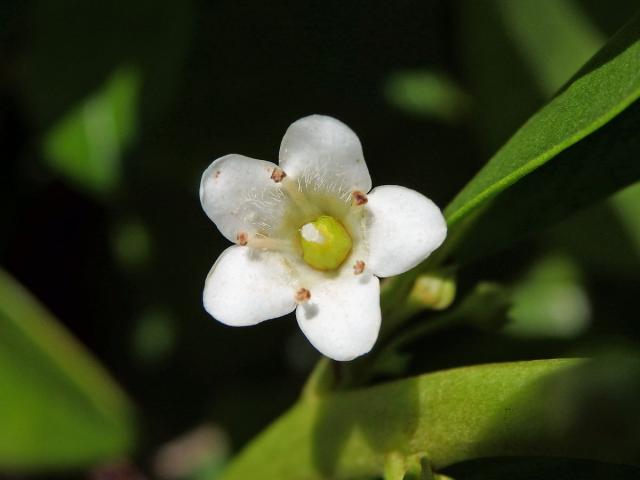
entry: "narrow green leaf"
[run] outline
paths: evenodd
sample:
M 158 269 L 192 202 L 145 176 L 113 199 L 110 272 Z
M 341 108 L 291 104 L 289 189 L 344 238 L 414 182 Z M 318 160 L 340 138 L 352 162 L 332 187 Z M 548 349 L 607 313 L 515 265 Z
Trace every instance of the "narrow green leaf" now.
M 634 409 L 640 394 L 637 378 L 640 365 L 632 361 L 626 368 L 617 361 L 615 370 L 582 360 L 557 359 L 476 366 L 434 373 L 358 390 L 334 393 L 319 397 L 307 396 L 251 443 L 223 475 L 224 480 L 255 478 L 281 480 L 296 479 L 317 480 L 328 478 L 339 480 L 383 475 L 391 454 L 405 458 L 425 457 L 436 471 L 456 463 L 472 459 L 505 456 L 562 456 L 632 464 L 638 464 L 637 426 L 619 428 L 619 422 Z M 613 425 L 619 436 L 608 438 L 607 425 Z
M 486 205 L 488 201 L 552 159 L 573 145 L 582 140 L 609 122 L 637 100 L 640 94 L 640 16 L 636 18 L 617 34 L 611 40 L 553 100 L 527 121 L 455 198 L 445 211 L 450 226 L 455 226 L 470 215 Z M 607 169 L 607 157 L 600 162 L 603 171 Z M 636 178 L 629 178 L 627 182 L 631 182 Z M 633 162 L 631 155 L 627 162 Z
M 124 395 L 86 350 L 69 335 L 36 300 L 7 273 L 0 269 L 0 426 L 0 470 L 25 471 L 82 467 L 121 456 L 131 448 L 133 440 L 131 407 Z
M 640 178 L 640 163 L 634 160 L 640 157 L 640 138 L 637 134 L 640 123 L 640 101 L 636 101 L 630 107 L 594 133 L 559 154 L 555 158 L 529 174 L 491 200 L 460 224 L 452 228 L 451 234 L 455 240 L 448 248 L 454 247 L 457 264 L 462 265 L 495 252 L 534 232 L 565 219 L 571 214 L 606 198 Z

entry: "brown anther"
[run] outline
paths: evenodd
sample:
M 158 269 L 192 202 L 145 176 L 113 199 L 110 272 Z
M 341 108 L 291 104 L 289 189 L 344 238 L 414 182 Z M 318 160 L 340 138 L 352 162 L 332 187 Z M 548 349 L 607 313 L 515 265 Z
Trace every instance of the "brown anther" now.
M 295 299 L 297 303 L 303 303 L 307 301 L 311 298 L 311 293 L 308 289 L 304 288 L 299 288 L 301 289 L 298 289 L 295 295 Z
M 270 177 L 274 182 L 279 183 L 286 177 L 286 173 L 280 168 L 279 167 L 275 167 L 272 172 L 271 177 Z
M 360 260 L 357 260 L 354 265 L 353 268 L 354 274 L 358 275 L 359 274 L 363 273 L 364 270 L 366 265 L 364 261 Z
M 352 194 L 352 204 L 356 206 L 360 206 L 365 204 L 368 202 L 368 198 L 366 194 L 360 191 L 353 191 Z
M 247 245 L 248 241 L 248 234 L 245 232 L 239 232 L 237 235 L 237 244 L 241 246 L 243 246 Z

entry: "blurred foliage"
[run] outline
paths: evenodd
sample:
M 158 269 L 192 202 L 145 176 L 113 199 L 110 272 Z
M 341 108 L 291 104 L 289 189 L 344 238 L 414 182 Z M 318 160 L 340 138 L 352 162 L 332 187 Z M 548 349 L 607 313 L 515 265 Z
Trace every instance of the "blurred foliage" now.
M 552 94 L 594 54 L 606 40 L 574 0 L 541 0 L 534 2 L 523 0 L 499 0 L 496 4 L 510 38 L 537 84 L 540 91 L 546 95 Z
M 196 192 L 200 174 L 212 159 L 231 151 L 274 161 L 280 136 L 293 120 L 310 113 L 326 113 L 347 122 L 360 136 L 374 184 L 399 184 L 418 189 L 443 207 L 530 116 L 549 102 L 499 153 L 448 212 L 474 207 L 478 222 L 462 222 L 450 249 L 457 297 L 449 310 L 385 312 L 389 331 L 370 361 L 341 368 L 326 362 L 325 371 L 342 377 L 330 387 L 362 386 L 403 376 L 480 363 L 591 355 L 604 348 L 625 349 L 600 367 L 581 370 L 542 399 L 549 410 L 539 414 L 564 430 L 546 433 L 592 442 L 595 436 L 628 457 L 638 456 L 630 439 L 637 439 L 637 370 L 629 359 L 640 339 L 634 307 L 640 282 L 639 185 L 604 198 L 637 179 L 638 102 L 623 111 L 623 90 L 636 86 L 638 54 L 633 30 L 578 71 L 598 48 L 632 17 L 638 3 L 632 0 L 466 0 L 359 4 L 335 0 L 311 3 L 217 1 L 99 3 L 8 0 L 0 3 L 0 134 L 3 173 L 0 177 L 0 263 L 26 286 L 110 370 L 135 401 L 142 431 L 134 454 L 89 474 L 168 478 L 176 462 L 159 460 L 168 445 L 179 445 L 180 457 L 195 460 L 186 476 L 217 475 L 231 448 L 235 451 L 295 401 L 317 356 L 289 318 L 248 329 L 229 329 L 212 321 L 201 308 L 201 288 L 208 269 L 226 243 L 200 210 Z M 24 471 L 66 467 L 85 468 L 131 450 L 130 405 L 96 365 L 12 279 L 3 274 L 0 307 L 0 391 L 0 415 L 7 430 L 0 431 L 0 472 L 13 465 Z M 636 478 L 638 470 L 600 462 L 532 457 L 530 448 L 514 460 L 501 457 L 449 466 L 444 472 L 454 478 Z M 383 405 L 357 390 L 353 409 L 362 426 L 340 430 L 343 413 L 331 407 L 331 421 L 315 424 L 318 443 L 340 433 L 347 445 L 377 451 L 393 424 L 373 428 Z M 460 387 L 459 410 L 446 411 L 435 423 L 489 404 L 480 400 L 518 386 L 488 374 Z M 337 444 L 308 453 L 326 468 L 358 458 L 340 457 Z M 388 401 L 405 409 L 391 413 L 391 419 L 414 412 L 416 398 L 404 392 Z M 23 336 L 22 325 L 38 325 L 36 336 Z M 309 440 L 292 441 L 287 458 Z M 461 439 L 457 448 L 477 448 Z M 410 291 L 411 278 L 397 284 Z
M 454 123 L 459 122 L 468 111 L 470 99 L 445 73 L 425 70 L 423 71 L 406 71 L 394 73 L 387 81 L 385 87 L 386 95 L 390 103 L 398 108 L 411 114 L 422 115 L 446 122 Z
M 515 285 L 513 296 L 513 305 L 508 315 L 511 320 L 504 330 L 510 334 L 525 337 L 573 337 L 582 333 L 588 328 L 591 317 L 591 309 L 586 291 L 581 281 L 580 273 L 571 258 L 558 256 L 541 259 L 521 282 Z
M 633 282 L 640 268 L 640 184 L 635 184 L 614 195 L 609 201 L 594 205 L 576 214 L 563 224 L 555 226 L 549 233 L 550 241 L 577 258 L 584 267 L 609 277 L 625 278 Z
M 18 284 L 7 274 L 0 270 L 0 416 L 2 431 L 0 438 L 0 469 L 17 472 L 87 466 L 114 459 L 129 452 L 133 443 L 133 429 L 131 405 L 119 389 L 86 351 Z
M 133 269 L 144 267 L 149 261 L 152 255 L 152 241 L 150 233 L 148 229 L 140 220 L 134 219 L 127 219 L 114 226 L 112 240 L 114 255 L 122 267 Z
M 144 312 L 137 320 L 132 337 L 132 343 L 131 348 L 133 356 L 142 363 L 151 364 L 161 361 L 167 357 L 174 348 L 176 340 L 175 336 L 176 324 L 176 320 L 167 312 L 160 308 L 155 308 Z
M 59 174 L 80 186 L 99 193 L 114 189 L 120 181 L 122 152 L 130 143 L 135 132 L 140 80 L 134 69 L 118 69 L 110 77 L 101 89 L 84 101 L 57 124 L 46 136 L 44 142 L 44 154 L 52 169 L 56 170 Z

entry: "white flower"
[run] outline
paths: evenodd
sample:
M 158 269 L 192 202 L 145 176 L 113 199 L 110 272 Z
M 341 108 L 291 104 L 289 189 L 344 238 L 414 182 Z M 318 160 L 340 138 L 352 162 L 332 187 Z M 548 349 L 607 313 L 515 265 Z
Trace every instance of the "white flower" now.
M 440 211 L 434 203 L 416 191 L 392 184 L 371 189 L 371 181 L 358 137 L 346 125 L 331 117 L 314 115 L 299 119 L 289 127 L 281 143 L 278 165 L 236 154 L 227 155 L 214 161 L 204 172 L 200 187 L 202 207 L 224 236 L 236 244 L 226 249 L 215 262 L 206 280 L 203 298 L 205 309 L 220 322 L 233 326 L 249 326 L 296 311 L 298 324 L 311 343 L 323 354 L 335 360 L 350 360 L 368 352 L 377 340 L 381 319 L 378 278 L 400 274 L 416 266 L 442 243 L 446 235 L 446 224 Z

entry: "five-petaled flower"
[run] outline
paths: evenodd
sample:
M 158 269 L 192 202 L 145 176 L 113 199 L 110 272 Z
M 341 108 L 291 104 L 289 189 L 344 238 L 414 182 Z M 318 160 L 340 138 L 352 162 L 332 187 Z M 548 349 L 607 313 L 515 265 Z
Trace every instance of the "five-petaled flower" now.
M 207 276 L 203 298 L 205 310 L 220 322 L 233 326 L 248 326 L 295 311 L 298 324 L 311 343 L 323 354 L 335 360 L 350 360 L 368 352 L 376 342 L 381 322 L 379 277 L 388 277 L 402 273 L 414 267 L 440 246 L 446 235 L 446 224 L 440 211 L 434 203 L 416 191 L 395 185 L 381 186 L 371 190 L 371 181 L 358 137 L 349 127 L 332 117 L 313 115 L 294 122 L 287 130 L 280 146 L 279 165 L 234 154 L 218 158 L 204 172 L 200 187 L 200 198 L 204 210 L 225 237 L 235 243 L 221 254 Z

